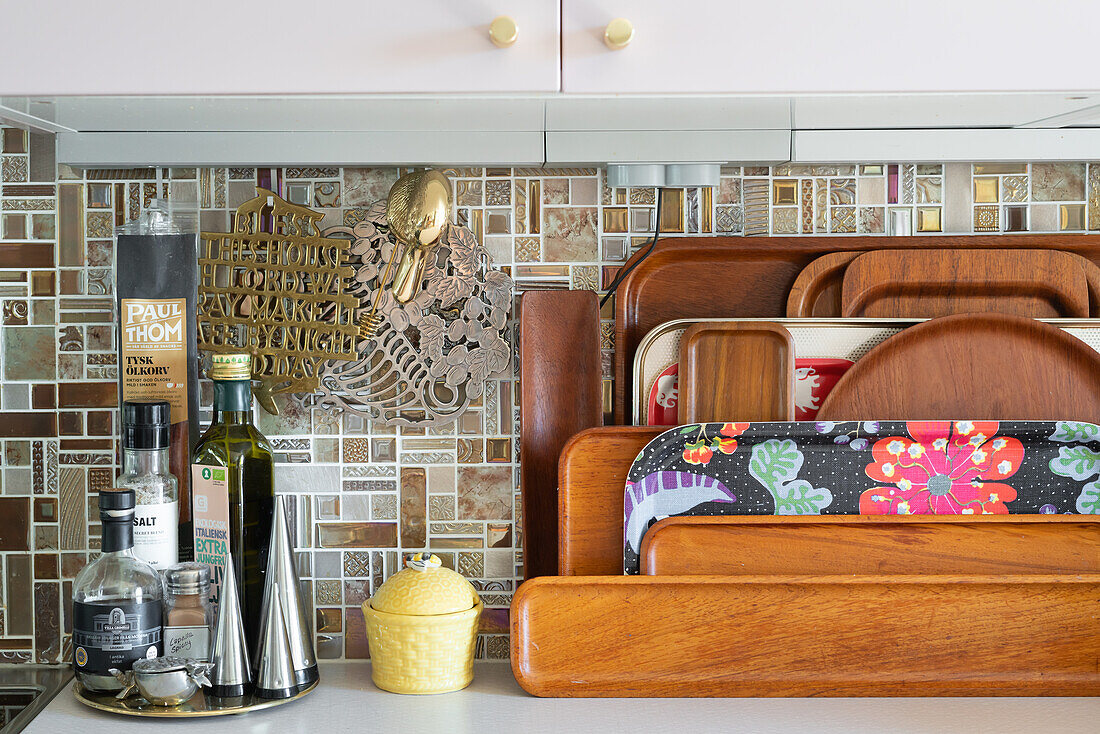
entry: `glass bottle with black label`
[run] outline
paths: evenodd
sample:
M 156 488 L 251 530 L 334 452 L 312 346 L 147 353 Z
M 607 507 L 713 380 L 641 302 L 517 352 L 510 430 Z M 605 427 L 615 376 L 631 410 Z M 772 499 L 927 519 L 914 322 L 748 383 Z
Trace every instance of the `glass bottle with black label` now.
M 267 564 L 267 555 L 274 506 L 273 457 L 269 442 L 252 422 L 251 361 L 249 354 L 214 354 L 209 376 L 213 382 L 214 421 L 193 450 L 192 481 L 195 561 L 210 564 L 213 574 L 212 593 L 216 603 L 220 598 L 221 577 L 227 551 L 232 554 L 244 629 L 250 649 L 256 649 Z
M 177 477 L 169 472 L 169 444 L 170 406 L 167 401 L 145 402 L 126 401 L 123 405 L 122 428 L 123 473 L 118 480 L 118 487 L 134 490 L 136 502 L 134 522 L 134 554 L 161 572 L 178 562 L 178 528 L 179 522 Z
M 77 678 L 85 688 L 95 691 L 119 691 L 122 685 L 108 672 L 113 668 L 127 671 L 137 659 L 158 657 L 162 651 L 162 582 L 156 570 L 133 554 L 135 496 L 133 490 L 100 491 L 99 501 L 102 530 L 102 555 L 79 572 L 73 584 L 73 665 Z

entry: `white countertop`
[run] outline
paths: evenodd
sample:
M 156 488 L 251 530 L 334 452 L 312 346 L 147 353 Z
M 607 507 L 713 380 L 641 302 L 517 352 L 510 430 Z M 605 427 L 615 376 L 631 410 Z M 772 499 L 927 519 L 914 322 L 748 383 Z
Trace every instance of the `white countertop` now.
M 1096 734 L 1100 717 L 1100 698 L 716 699 L 543 699 L 529 696 L 515 683 L 508 663 L 481 663 L 476 666 L 474 683 L 464 691 L 432 696 L 406 696 L 382 692 L 371 684 L 368 662 L 334 662 L 321 664 L 321 684 L 302 700 L 268 710 L 233 716 L 171 720 L 119 716 L 87 708 L 75 700 L 69 686 L 24 730 L 30 734 L 148 734 L 157 730 L 246 734 L 290 734 L 299 733 L 414 734 L 438 732 L 449 734 L 534 734 L 540 732 L 675 732 L 679 734 L 702 732 L 805 733 L 887 732 L 894 734 L 1075 732 Z

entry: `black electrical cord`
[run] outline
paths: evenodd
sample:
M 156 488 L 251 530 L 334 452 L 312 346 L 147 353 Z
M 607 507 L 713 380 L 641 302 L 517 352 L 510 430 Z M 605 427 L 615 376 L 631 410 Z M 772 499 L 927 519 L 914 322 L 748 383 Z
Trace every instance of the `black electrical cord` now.
M 619 285 L 635 268 L 651 254 L 658 240 L 661 233 L 661 211 L 663 196 L 663 188 L 659 187 L 656 190 L 657 201 L 656 214 L 656 219 L 653 238 L 645 252 L 631 265 L 627 268 L 621 269 L 617 276 L 608 287 L 606 293 L 600 300 L 599 305 L 601 309 L 612 296 Z

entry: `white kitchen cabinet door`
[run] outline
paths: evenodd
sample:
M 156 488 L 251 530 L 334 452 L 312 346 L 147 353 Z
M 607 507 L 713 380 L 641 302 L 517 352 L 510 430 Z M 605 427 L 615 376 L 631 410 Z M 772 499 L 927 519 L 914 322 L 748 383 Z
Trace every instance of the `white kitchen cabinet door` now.
M 1080 30 L 1100 26 L 1100 4 L 1092 0 L 1063 0 L 1055 4 L 1027 0 L 679 0 L 562 0 L 563 91 L 567 93 L 677 93 L 790 94 L 1028 90 L 1074 91 L 1100 89 L 1092 44 L 1080 41 Z M 612 51 L 604 43 L 604 29 L 611 20 L 621 17 L 632 22 L 634 38 L 622 50 Z
M 190 0 L 186 2 L 119 0 L 103 3 L 69 0 L 32 0 L 4 3 L 0 49 L 0 95 L 173 95 L 553 92 L 560 87 L 560 6 L 558 0 L 335 0 L 313 3 L 272 0 Z M 519 32 L 513 46 L 498 49 L 489 38 L 489 24 L 499 15 L 513 17 Z

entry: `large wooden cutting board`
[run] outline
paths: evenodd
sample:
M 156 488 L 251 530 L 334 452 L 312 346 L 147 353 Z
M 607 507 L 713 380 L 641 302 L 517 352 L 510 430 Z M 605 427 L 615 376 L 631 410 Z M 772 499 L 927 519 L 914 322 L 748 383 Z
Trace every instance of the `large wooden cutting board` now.
M 511 607 L 511 660 L 516 679 L 525 690 L 538 696 L 966 696 L 1100 695 L 1100 574 L 1048 575 L 861 576 L 647 576 L 539 578 L 521 585 Z
M 949 250 L 876 251 L 863 254 L 853 260 L 844 271 L 841 298 L 841 315 L 845 317 L 932 318 L 960 313 L 1004 313 L 1033 318 L 1089 317 L 1089 289 L 1082 264 L 1096 267 L 1074 254 L 1053 250 L 1008 250 L 990 251 L 953 249 Z
M 1075 337 L 1054 326 L 1026 318 L 997 314 L 964 314 L 931 320 L 911 327 L 879 344 L 847 371 L 824 400 L 817 420 L 912 420 L 972 417 L 976 419 L 1100 421 L 1100 354 Z
M 759 516 L 671 517 L 658 521 L 646 534 L 642 544 L 642 573 L 651 575 L 866 574 L 1003 574 L 1100 573 L 1100 515 L 906 516 L 833 516 Z
M 523 511 L 523 538 L 525 577 L 557 574 L 558 511 L 557 479 L 559 454 L 569 438 L 578 431 L 602 424 L 602 391 L 598 304 L 594 291 L 533 291 L 525 293 L 520 300 L 520 353 L 521 367 L 520 391 L 521 415 L 520 441 L 522 460 L 520 465 Z
M 781 325 L 767 322 L 725 322 L 698 322 L 687 328 L 680 343 L 679 422 L 683 424 L 729 420 L 742 421 L 794 420 L 795 403 L 794 350 L 791 334 Z
M 562 450 L 559 467 L 559 574 L 563 576 L 613 574 L 623 574 L 624 493 L 627 475 L 636 457 L 649 441 L 664 431 L 666 427 L 616 427 L 591 428 L 574 436 Z

